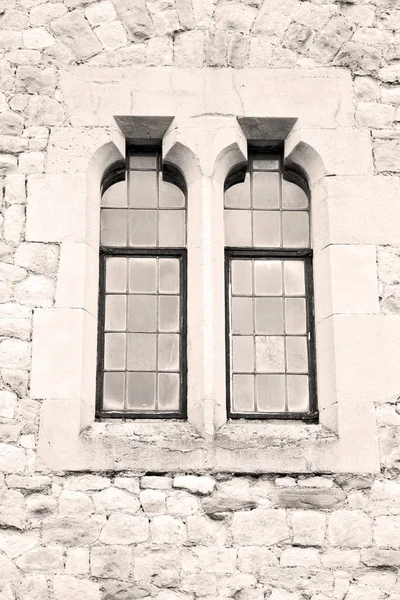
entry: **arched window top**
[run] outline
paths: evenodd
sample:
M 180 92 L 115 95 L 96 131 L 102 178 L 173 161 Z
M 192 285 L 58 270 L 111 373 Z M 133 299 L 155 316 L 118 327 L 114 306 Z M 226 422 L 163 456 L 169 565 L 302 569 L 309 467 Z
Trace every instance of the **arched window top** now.
M 256 150 L 249 153 L 249 166 L 247 170 L 242 169 L 228 176 L 225 186 L 225 223 L 226 245 L 235 247 L 310 248 L 309 219 L 309 191 L 305 179 L 296 171 L 284 168 L 281 155 L 267 151 Z
M 133 149 L 129 150 L 126 162 L 118 161 L 105 173 L 102 183 L 101 218 L 101 246 L 142 248 L 185 247 L 186 243 L 186 184 L 180 172 L 169 165 L 163 168 L 160 151 L 156 149 Z

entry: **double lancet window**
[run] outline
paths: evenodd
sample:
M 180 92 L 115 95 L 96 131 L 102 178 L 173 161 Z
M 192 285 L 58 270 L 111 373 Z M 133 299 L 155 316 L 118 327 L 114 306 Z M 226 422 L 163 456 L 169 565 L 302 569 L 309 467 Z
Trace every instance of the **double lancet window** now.
M 129 150 L 126 165 L 116 165 L 103 179 L 101 218 L 99 338 L 97 390 L 97 417 L 124 418 L 186 418 L 187 398 L 187 368 L 196 370 L 196 365 L 187 365 L 186 304 L 186 284 L 190 258 L 186 253 L 186 207 L 187 195 L 184 177 L 178 172 L 162 167 L 160 150 Z M 309 194 L 306 182 L 299 173 L 284 170 L 280 153 L 257 149 L 249 154 L 248 168 L 230 175 L 226 181 L 224 201 L 225 232 L 226 354 L 227 413 L 229 418 L 316 419 L 316 408 L 312 289 L 312 252 L 310 248 Z

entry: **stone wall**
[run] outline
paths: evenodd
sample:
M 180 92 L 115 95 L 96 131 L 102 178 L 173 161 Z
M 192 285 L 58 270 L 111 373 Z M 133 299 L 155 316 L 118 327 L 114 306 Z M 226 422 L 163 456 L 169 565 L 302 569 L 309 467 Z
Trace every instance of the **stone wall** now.
M 160 476 L 130 472 L 73 475 L 45 470 L 36 457 L 41 400 L 30 398 L 31 343 L 33 308 L 53 306 L 59 266 L 59 244 L 25 241 L 27 189 L 34 190 L 36 176 L 46 172 L 49 134 L 54 127 L 70 128 L 70 116 L 59 85 L 60 74 L 73 66 L 114 67 L 151 66 L 315 69 L 330 67 L 348 68 L 353 78 L 356 123 L 371 133 L 375 174 L 381 176 L 381 185 L 400 176 L 400 8 L 396 0 L 348 0 L 344 2 L 285 0 L 148 0 L 82 1 L 3 0 L 0 6 L 0 173 L 2 180 L 0 258 L 0 600 L 128 600 L 150 596 L 160 600 L 231 599 L 239 600 L 299 600 L 303 598 L 346 600 L 399 600 L 400 588 L 396 570 L 400 562 L 400 408 L 396 398 L 377 400 L 376 413 L 381 453 L 381 474 L 373 477 L 318 474 L 314 476 L 236 476 L 232 474 Z M 377 250 L 381 314 L 400 314 L 400 246 L 381 245 Z

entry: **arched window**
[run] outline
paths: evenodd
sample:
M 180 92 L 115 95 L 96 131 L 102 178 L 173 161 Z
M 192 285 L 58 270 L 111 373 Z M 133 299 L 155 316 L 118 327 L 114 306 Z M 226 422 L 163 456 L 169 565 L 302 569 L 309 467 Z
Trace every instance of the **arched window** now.
M 226 322 L 228 414 L 230 418 L 297 418 L 313 420 L 317 418 L 316 403 L 314 329 L 312 278 L 312 254 L 310 240 L 309 192 L 306 182 L 298 173 L 284 169 L 281 155 L 275 152 L 255 150 L 249 153 L 249 167 L 246 173 L 236 172 L 227 178 L 224 203 L 226 260 Z
M 118 418 L 146 417 L 153 418 L 184 418 L 186 414 L 186 342 L 186 190 L 183 178 L 178 172 L 162 168 L 160 149 L 144 149 L 130 148 L 127 154 L 127 162 L 116 165 L 103 177 L 101 211 L 99 318 L 99 336 L 97 386 L 97 417 Z

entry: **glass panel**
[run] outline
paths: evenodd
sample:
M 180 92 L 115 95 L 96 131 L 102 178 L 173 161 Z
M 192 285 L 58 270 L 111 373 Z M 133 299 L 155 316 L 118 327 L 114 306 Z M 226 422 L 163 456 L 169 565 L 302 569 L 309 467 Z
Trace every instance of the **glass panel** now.
M 126 334 L 122 333 L 105 333 L 104 360 L 104 366 L 106 370 L 125 370 L 126 348 Z
M 226 208 L 238 208 L 236 209 L 250 208 L 250 177 L 247 172 L 244 182 L 235 184 L 225 191 L 224 204 Z
M 233 375 L 233 412 L 252 412 L 254 409 L 254 375 Z
M 276 373 L 285 372 L 284 343 L 284 336 L 256 336 L 255 340 L 256 350 L 256 368 L 257 372 L 266 373 Z
M 136 153 L 131 153 L 129 159 L 129 169 L 148 170 L 153 170 L 157 168 L 157 153 L 142 153 L 144 154 Z
M 149 246 L 151 247 L 156 245 L 157 215 L 157 210 L 129 210 L 129 246 Z
M 252 260 L 232 260 L 231 265 L 232 295 L 245 295 L 252 296 Z
M 308 207 L 308 200 L 307 196 L 303 190 L 297 185 L 291 182 L 283 180 L 282 183 L 282 205 L 284 209 L 300 209 Z
M 122 411 L 124 408 L 125 382 L 125 372 L 106 372 L 104 375 L 103 404 L 103 409 L 107 411 Z
M 285 327 L 286 333 L 293 334 L 306 334 L 306 307 L 304 298 L 287 298 L 285 301 Z
M 259 154 L 253 154 L 252 159 L 252 168 L 255 170 L 279 170 L 280 166 L 279 156 L 275 155 Z
M 280 173 L 257 172 L 253 174 L 253 208 L 264 209 L 279 208 L 280 204 Z
M 278 260 L 256 260 L 254 263 L 255 295 L 282 295 L 282 261 Z
M 186 201 L 185 196 L 181 189 L 178 186 L 166 181 L 163 181 L 162 177 L 162 173 L 159 173 L 159 206 L 162 208 L 184 208 Z
M 108 207 L 127 207 L 127 181 L 125 180 L 116 183 L 110 186 L 103 194 L 101 200 L 101 206 Z
M 296 212 L 283 212 L 282 216 L 283 224 L 283 247 L 309 247 L 309 218 L 307 212 Z
M 127 259 L 125 258 L 107 257 L 106 262 L 106 292 L 126 292 L 127 282 Z
M 281 412 L 285 411 L 285 375 L 256 375 L 256 394 L 258 411 L 263 412 Z
M 254 245 L 261 247 L 279 247 L 281 238 L 280 233 L 280 211 L 253 211 L 253 227 Z
M 288 410 L 295 412 L 307 412 L 309 409 L 309 400 L 308 379 L 308 375 L 288 375 L 287 378 L 288 402 Z
M 159 247 L 183 247 L 185 244 L 185 210 L 163 210 L 159 212 Z
M 158 337 L 158 366 L 159 370 L 174 371 L 179 370 L 179 334 L 160 334 Z
M 157 258 L 129 258 L 129 292 L 151 292 L 155 293 L 157 286 Z
M 156 369 L 156 334 L 136 333 L 131 333 L 127 335 L 128 341 L 128 353 L 127 366 L 129 370 L 147 371 Z
M 252 245 L 251 234 L 251 210 L 224 210 L 225 236 L 225 246 L 239 246 L 241 247 L 246 246 L 250 247 Z
M 128 384 L 127 385 L 127 409 L 134 410 L 155 410 L 155 387 L 156 377 L 155 373 L 137 372 L 129 372 L 127 375 Z
M 159 331 L 164 332 L 179 332 L 179 296 L 159 296 Z
M 253 298 L 236 297 L 232 297 L 232 333 L 246 334 L 253 333 Z
M 128 331 L 133 332 L 153 332 L 157 331 L 157 297 L 154 295 L 130 295 L 128 298 Z
M 287 372 L 308 373 L 307 345 L 307 337 L 297 337 L 288 336 L 286 339 L 286 352 Z
M 107 295 L 105 305 L 105 330 L 124 331 L 126 328 L 126 295 Z
M 254 371 L 254 340 L 253 336 L 237 336 L 233 336 L 232 353 L 232 365 L 234 373 L 250 373 Z
M 180 407 L 179 398 L 179 393 L 180 381 L 179 374 L 173 373 L 158 373 L 158 407 L 160 410 L 171 411 L 178 411 Z
M 255 298 L 255 327 L 256 333 L 267 334 L 279 334 L 283 333 L 283 313 L 282 298 Z
M 154 171 L 131 171 L 129 184 L 130 196 L 129 201 L 130 207 L 139 208 L 156 208 L 158 195 L 157 192 L 157 173 Z
M 127 246 L 127 211 L 122 209 L 102 209 L 101 214 L 101 244 L 104 246 Z
M 305 295 L 304 261 L 298 261 L 284 260 L 284 280 L 285 294 L 297 296 L 298 295 Z
M 159 292 L 168 294 L 175 293 L 179 293 L 179 259 L 175 258 L 159 258 Z

